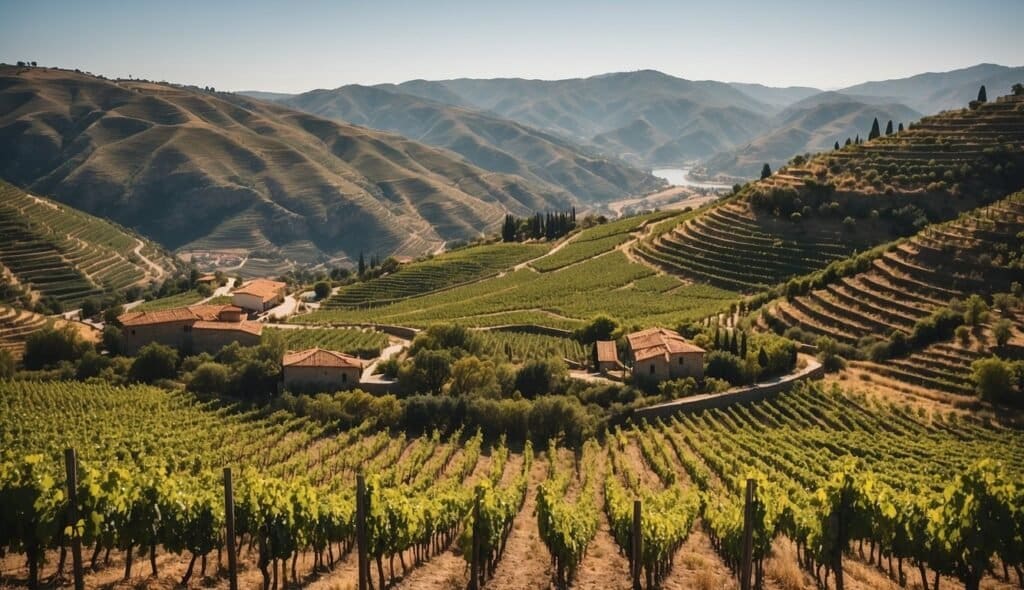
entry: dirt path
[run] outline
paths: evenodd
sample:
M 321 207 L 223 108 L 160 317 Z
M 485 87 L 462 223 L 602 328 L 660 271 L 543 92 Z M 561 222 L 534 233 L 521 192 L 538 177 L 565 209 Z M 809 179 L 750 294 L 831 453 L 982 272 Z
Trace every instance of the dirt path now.
M 604 510 L 604 480 L 609 467 L 605 450 L 598 464 L 596 476 L 600 483 L 597 487 L 599 514 L 600 521 L 596 535 L 587 548 L 572 586 L 574 588 L 584 590 L 627 590 L 631 587 L 629 575 L 629 563 L 626 557 L 622 555 L 617 544 L 612 536 L 607 516 Z
M 487 585 L 488 590 L 502 589 L 513 590 L 545 589 L 550 587 L 552 575 L 549 552 L 539 537 L 537 520 L 535 511 L 537 487 L 545 478 L 548 469 L 546 460 L 538 454 L 531 468 L 528 489 L 523 507 L 514 519 L 513 526 L 508 538 L 504 553 L 500 559 L 493 578 Z
M 581 232 L 576 233 L 569 236 L 569 237 L 562 241 L 553 248 L 541 255 L 534 258 L 518 264 L 513 267 L 511 271 L 516 271 L 525 268 L 536 271 L 530 265 L 540 259 L 553 255 L 578 237 Z
M 160 266 L 145 256 L 142 252 L 145 245 L 141 239 L 136 238 L 137 244 L 133 252 L 136 255 L 154 272 L 158 281 L 162 279 L 166 275 L 166 271 Z
M 663 587 L 667 590 L 686 590 L 691 589 L 704 590 L 733 589 L 738 588 L 737 582 L 728 568 L 713 549 L 709 538 L 698 523 L 684 544 L 676 553 L 672 570 L 664 580 Z

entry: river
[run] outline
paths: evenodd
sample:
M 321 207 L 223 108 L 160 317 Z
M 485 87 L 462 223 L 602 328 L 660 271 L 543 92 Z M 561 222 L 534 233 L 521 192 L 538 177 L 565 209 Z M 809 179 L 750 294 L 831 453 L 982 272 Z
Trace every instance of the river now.
M 652 170 L 652 174 L 657 177 L 665 179 L 671 184 L 677 186 L 683 186 L 699 188 L 716 189 L 730 189 L 732 185 L 699 181 L 689 178 L 690 168 L 664 168 Z

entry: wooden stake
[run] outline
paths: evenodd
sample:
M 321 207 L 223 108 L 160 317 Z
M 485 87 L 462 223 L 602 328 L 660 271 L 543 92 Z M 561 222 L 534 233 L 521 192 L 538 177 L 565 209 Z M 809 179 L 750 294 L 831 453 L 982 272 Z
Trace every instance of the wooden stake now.
M 226 530 L 226 540 L 228 559 L 228 570 L 229 586 L 230 590 L 238 590 L 237 573 L 237 554 L 235 546 L 236 537 L 235 534 L 235 516 L 233 496 L 233 485 L 232 472 L 230 467 L 225 467 L 223 471 L 224 485 L 225 518 Z
M 479 520 L 480 522 L 480 509 L 482 489 L 477 487 L 474 499 L 473 512 L 471 555 L 469 590 L 477 590 L 481 587 L 480 578 L 480 573 L 482 557 L 481 554 L 480 531 Z
M 753 520 L 754 516 L 753 511 L 753 506 L 756 490 L 756 481 L 753 479 L 748 479 L 746 489 L 744 513 L 743 549 L 740 578 L 740 586 L 741 590 L 750 590 L 751 585 L 752 563 L 752 550 Z
M 68 448 L 65 452 L 65 458 L 68 494 L 68 516 L 71 526 L 71 544 L 73 560 L 73 569 L 74 585 L 76 590 L 84 590 L 84 576 L 81 549 L 81 537 L 78 529 L 77 486 L 77 458 L 75 449 Z
M 642 505 L 640 499 L 635 499 L 633 507 L 632 540 L 632 577 L 634 590 L 641 590 L 642 558 L 643 549 L 642 528 Z
M 366 523 L 366 514 L 367 510 L 366 501 L 365 479 L 363 473 L 358 473 L 357 478 L 356 505 L 356 534 L 358 569 L 358 590 L 367 590 L 369 578 L 369 568 Z

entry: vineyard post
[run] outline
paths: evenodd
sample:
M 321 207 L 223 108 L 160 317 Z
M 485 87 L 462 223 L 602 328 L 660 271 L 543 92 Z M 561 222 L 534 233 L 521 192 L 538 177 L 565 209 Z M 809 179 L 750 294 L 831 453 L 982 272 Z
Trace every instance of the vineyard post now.
M 368 586 L 369 568 L 366 523 L 366 498 L 365 479 L 363 473 L 359 472 L 357 476 L 356 505 L 356 533 L 358 568 L 358 590 L 367 590 Z
M 482 492 L 482 488 L 477 487 L 475 492 L 472 517 L 470 575 L 469 590 L 478 590 L 480 586 L 481 553 L 480 524 L 480 508 Z
M 228 558 L 228 570 L 229 586 L 230 590 L 238 590 L 237 573 L 237 555 L 235 545 L 235 515 L 233 495 L 233 487 L 232 472 L 230 467 L 225 467 L 223 471 L 224 484 L 225 519 L 226 529 L 226 542 Z
M 632 539 L 631 544 L 632 568 L 632 584 L 634 590 L 641 590 L 642 556 L 643 547 L 642 530 L 642 505 L 640 499 L 635 499 L 633 506 Z
M 72 448 L 67 448 L 65 452 L 65 458 L 68 494 L 68 516 L 71 526 L 71 547 L 72 551 L 74 584 L 76 590 L 84 590 L 84 580 L 80 533 L 77 525 L 78 521 L 77 498 L 77 462 L 76 451 Z
M 743 549 L 741 569 L 740 586 L 741 590 L 750 590 L 750 582 L 752 571 L 753 529 L 753 506 L 756 488 L 756 483 L 754 479 L 747 479 L 744 510 Z

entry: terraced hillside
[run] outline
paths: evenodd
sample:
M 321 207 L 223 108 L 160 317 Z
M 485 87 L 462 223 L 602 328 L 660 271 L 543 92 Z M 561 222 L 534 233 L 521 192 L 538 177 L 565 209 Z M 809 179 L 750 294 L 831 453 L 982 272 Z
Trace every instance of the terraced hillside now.
M 44 327 L 47 321 L 45 316 L 12 307 L 0 305 L 0 349 L 8 350 L 17 358 L 21 358 L 25 345 L 25 338 L 31 333 Z
M 454 286 L 487 277 L 543 254 L 550 247 L 546 244 L 521 244 L 497 243 L 461 249 L 426 260 L 401 267 L 395 272 L 363 282 L 343 287 L 322 305 L 322 309 L 349 309 L 379 305 Z
M 169 254 L 143 239 L 134 237 L 116 225 L 49 200 L 29 194 L 0 180 L 0 264 L 7 268 L 19 283 L 40 295 L 53 297 L 67 305 L 74 305 L 86 297 L 159 280 L 175 268 L 175 263 Z
M 794 228 L 792 223 L 753 213 L 745 200 L 733 200 L 692 219 L 653 239 L 637 243 L 634 250 L 639 256 L 675 274 L 681 274 L 691 279 L 739 291 L 752 291 L 775 284 L 789 277 L 807 273 L 849 256 L 864 240 L 850 239 L 836 223 L 817 223 L 809 227 Z
M 518 176 L 491 172 L 473 165 L 453 153 L 383 132 L 327 120 L 279 105 L 231 94 L 136 80 L 110 81 L 66 70 L 2 67 L 0 71 L 0 176 L 88 212 L 109 217 L 175 250 L 245 249 L 255 257 L 270 260 L 278 258 L 310 263 L 355 256 L 359 251 L 419 255 L 435 250 L 447 240 L 470 239 L 497 228 L 506 212 L 523 217 L 537 211 L 565 209 L 576 201 L 568 192 L 534 184 Z
M 1024 187 L 1024 97 L 1005 97 L 972 110 L 966 109 L 926 118 L 907 131 L 798 161 L 763 180 L 749 185 L 726 203 L 667 232 L 637 244 L 637 254 L 669 272 L 730 289 L 751 292 L 824 267 L 857 251 L 913 232 L 929 222 L 943 221 Z
M 917 323 L 956 300 L 963 300 L 972 294 L 989 295 L 1010 290 L 1012 282 L 1024 280 L 1024 269 L 1021 265 L 1024 225 L 1024 193 L 1018 193 L 951 222 L 930 226 L 912 238 L 889 249 L 873 261 L 869 270 L 838 279 L 805 295 L 777 301 L 764 309 L 765 321 L 777 329 L 798 328 L 810 342 L 823 335 L 855 348 L 871 335 L 886 338 L 895 330 L 911 337 Z M 983 355 L 977 349 L 986 347 L 979 339 L 972 348 L 953 341 L 934 344 L 903 357 L 879 362 L 859 362 L 854 365 L 870 372 L 918 386 L 956 394 L 970 395 L 973 391 L 970 381 L 970 362 Z

